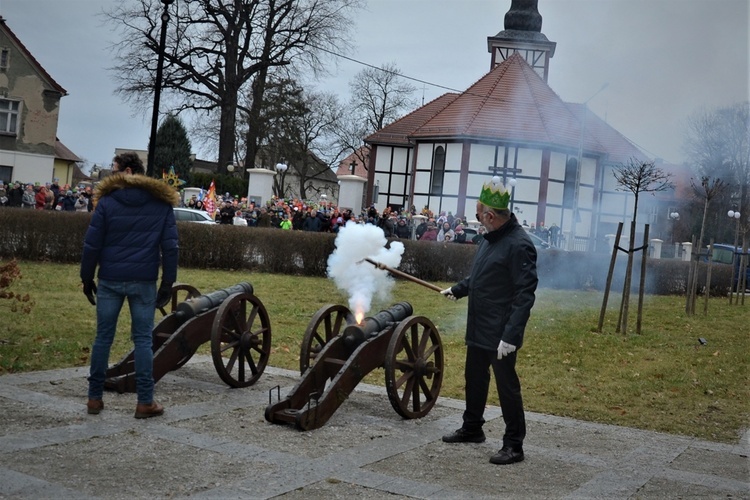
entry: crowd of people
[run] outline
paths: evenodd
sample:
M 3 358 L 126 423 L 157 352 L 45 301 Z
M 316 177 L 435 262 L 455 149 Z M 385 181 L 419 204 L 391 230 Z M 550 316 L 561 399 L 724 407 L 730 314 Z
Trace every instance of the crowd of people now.
M 482 237 L 482 228 L 475 234 L 470 234 L 465 231 L 465 221 L 449 212 L 441 212 L 437 217 L 426 206 L 419 215 L 414 207 L 398 212 L 386 207 L 382 212 L 378 211 L 374 204 L 358 213 L 348 209 L 341 209 L 333 203 L 324 201 L 319 202 L 307 201 L 294 198 L 280 198 L 274 197 L 266 203 L 259 205 L 252 200 L 227 193 L 216 198 L 214 218 L 220 224 L 278 228 L 285 230 L 294 230 L 337 233 L 339 229 L 349 221 L 361 224 L 372 224 L 381 228 L 387 237 L 428 241 L 465 243 L 472 244 Z M 207 211 L 206 203 L 194 195 L 183 205 L 187 208 Z
M 39 183 L 23 183 L 16 181 L 11 185 L 5 185 L 4 181 L 0 180 L 0 206 L 14 207 L 27 209 L 88 212 L 92 212 L 92 187 L 83 185 L 75 187 L 68 184 L 60 185 L 57 177 L 54 180 L 43 185 Z
M 543 221 L 537 226 L 533 223 L 529 226 L 526 220 L 523 220 L 522 225 L 527 231 L 533 234 L 553 247 L 558 247 L 562 246 L 563 236 L 559 227 L 555 222 L 550 227 L 546 227 Z
M 257 204 L 252 200 L 227 193 L 216 197 L 213 216 L 218 223 L 257 227 L 279 228 L 283 230 L 295 230 L 336 233 L 348 220 L 361 224 L 373 224 L 381 228 L 387 237 L 451 243 L 473 244 L 482 238 L 483 227 L 467 232 L 465 221 L 449 212 L 440 212 L 437 216 L 425 206 L 419 214 L 413 205 L 410 209 L 397 212 L 388 207 L 381 212 L 373 205 L 357 213 L 348 209 L 341 209 L 332 202 L 316 202 L 294 198 L 273 198 L 265 204 Z M 92 212 L 92 187 L 86 185 L 72 186 L 68 184 L 60 185 L 58 178 L 45 185 L 15 182 L 10 187 L 0 180 L 0 206 L 16 207 L 41 210 Z M 183 206 L 187 208 L 208 211 L 207 203 L 194 194 Z

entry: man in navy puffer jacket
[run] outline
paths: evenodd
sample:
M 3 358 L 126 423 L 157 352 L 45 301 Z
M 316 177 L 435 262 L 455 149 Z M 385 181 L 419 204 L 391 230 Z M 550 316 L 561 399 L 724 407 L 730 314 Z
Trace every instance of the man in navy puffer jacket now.
M 98 414 L 103 408 L 102 396 L 111 347 L 117 327 L 117 322 L 124 300 L 128 300 L 131 318 L 131 336 L 134 346 L 137 397 L 135 418 L 146 418 L 163 414 L 163 406 L 153 400 L 153 368 L 152 335 L 155 309 L 168 303 L 176 277 L 178 257 L 178 235 L 172 207 L 179 203 L 179 194 L 166 183 L 145 176 L 144 164 L 135 153 L 124 153 L 114 158 L 113 174 L 99 183 L 93 197 L 95 208 L 85 239 L 80 273 L 84 293 L 97 311 L 97 334 L 92 348 L 87 409 L 89 414 Z M 161 284 L 157 292 L 156 283 L 161 265 L 162 269 Z M 93 280 L 98 265 L 98 288 Z

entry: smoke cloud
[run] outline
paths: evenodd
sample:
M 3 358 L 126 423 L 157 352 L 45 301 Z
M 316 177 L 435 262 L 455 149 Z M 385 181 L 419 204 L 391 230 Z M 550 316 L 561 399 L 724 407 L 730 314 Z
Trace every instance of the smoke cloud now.
M 369 258 L 393 268 L 399 267 L 405 246 L 399 242 L 391 242 L 390 248 L 386 248 L 387 240 L 383 232 L 379 227 L 369 224 L 362 225 L 349 221 L 340 230 L 335 241 L 336 250 L 329 256 L 327 270 L 329 278 L 333 279 L 337 287 L 349 295 L 349 308 L 352 312 L 364 314 L 370 310 L 373 298 L 385 301 L 389 296 L 395 281 L 386 272 L 363 260 Z

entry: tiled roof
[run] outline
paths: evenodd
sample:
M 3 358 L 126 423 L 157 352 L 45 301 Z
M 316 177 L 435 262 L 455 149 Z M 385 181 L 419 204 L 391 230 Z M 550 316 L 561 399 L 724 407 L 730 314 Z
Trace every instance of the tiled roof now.
M 53 79 L 18 38 L 6 24 L 6 20 L 0 16 L 0 27 L 7 35 L 18 47 L 21 52 L 23 52 L 29 61 L 40 73 L 54 89 L 58 91 L 62 94 L 67 96 L 67 91 Z
M 617 163 L 626 163 L 632 158 L 647 161 L 649 160 L 637 147 L 618 131 L 601 119 L 587 108 L 584 104 L 566 103 L 571 112 L 582 122 L 585 114 L 584 133 L 588 136 L 592 136 L 598 144 L 602 145 L 603 149 L 598 151 L 605 151 L 608 155 L 607 159 L 612 162 Z
M 371 144 L 400 145 L 406 146 L 410 144 L 408 138 L 412 133 L 426 122 L 430 120 L 458 98 L 460 94 L 448 93 L 437 98 L 371 135 L 365 138 L 365 142 Z
M 362 163 L 361 157 L 366 158 L 366 162 L 369 163 L 369 146 L 363 146 L 356 152 L 352 153 L 339 162 L 339 165 L 336 171 L 336 176 L 347 175 L 352 175 L 350 166 L 353 161 L 355 164 L 355 169 L 353 174 L 366 179 L 368 175 L 368 166 Z
M 417 139 L 448 137 L 461 137 L 479 139 L 500 140 L 534 144 L 551 144 L 575 149 L 579 147 L 581 124 L 560 98 L 517 52 L 484 76 L 435 116 L 413 132 L 410 137 Z M 603 151 L 602 145 L 588 135 L 583 142 L 586 150 Z
M 78 162 L 83 161 L 63 144 L 60 140 L 56 138 L 54 152 L 55 158 L 58 159 L 67 161 Z
M 631 158 L 648 159 L 639 149 L 619 132 L 591 112 L 582 104 L 565 103 L 517 52 L 497 66 L 461 94 L 446 94 L 366 138 L 368 144 L 410 145 L 415 140 L 470 138 L 521 143 L 532 145 L 552 145 L 576 151 L 582 146 L 584 151 L 607 155 L 608 160 L 624 164 Z

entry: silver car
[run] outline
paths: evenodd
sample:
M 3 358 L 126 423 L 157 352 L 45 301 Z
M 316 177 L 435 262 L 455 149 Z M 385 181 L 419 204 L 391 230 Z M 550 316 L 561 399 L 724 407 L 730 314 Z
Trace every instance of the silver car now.
M 216 221 L 213 220 L 208 213 L 204 211 L 187 208 L 175 207 L 174 212 L 175 218 L 177 222 L 185 221 L 188 222 L 193 222 L 205 224 L 216 224 Z

